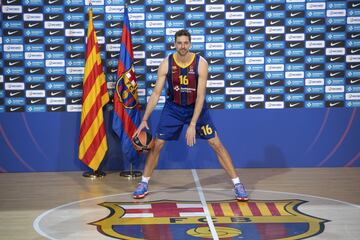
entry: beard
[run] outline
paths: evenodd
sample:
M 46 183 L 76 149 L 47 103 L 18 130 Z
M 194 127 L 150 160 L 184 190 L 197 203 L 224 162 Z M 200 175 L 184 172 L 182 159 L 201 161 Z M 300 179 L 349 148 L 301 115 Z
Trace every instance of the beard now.
M 189 53 L 189 50 L 187 49 L 180 49 L 178 52 L 178 53 L 180 56 L 184 56 L 188 54 L 186 53 Z

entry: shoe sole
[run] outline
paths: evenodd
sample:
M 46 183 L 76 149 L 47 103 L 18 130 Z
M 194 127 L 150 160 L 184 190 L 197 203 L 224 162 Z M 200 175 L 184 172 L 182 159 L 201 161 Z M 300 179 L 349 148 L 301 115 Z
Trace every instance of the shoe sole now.
M 136 199 L 141 199 L 145 197 L 148 193 L 148 192 L 143 193 L 145 194 L 139 195 L 133 195 L 133 198 Z
M 249 198 L 237 198 L 238 201 L 240 201 L 244 202 L 249 200 Z

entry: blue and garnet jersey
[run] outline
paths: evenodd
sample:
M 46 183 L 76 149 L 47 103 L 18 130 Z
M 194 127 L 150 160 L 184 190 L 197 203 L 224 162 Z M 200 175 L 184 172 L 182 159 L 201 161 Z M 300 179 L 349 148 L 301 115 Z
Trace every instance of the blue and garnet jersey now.
M 186 106 L 194 105 L 196 100 L 197 95 L 198 77 L 198 67 L 200 59 L 200 55 L 194 54 L 189 64 L 185 66 L 177 62 L 173 53 L 168 58 L 168 65 L 167 80 L 168 88 L 167 93 L 168 97 L 167 100 L 171 101 L 179 105 Z

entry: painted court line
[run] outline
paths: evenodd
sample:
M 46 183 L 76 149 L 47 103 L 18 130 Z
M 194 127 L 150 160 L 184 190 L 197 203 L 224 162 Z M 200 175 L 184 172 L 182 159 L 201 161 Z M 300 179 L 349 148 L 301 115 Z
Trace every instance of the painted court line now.
M 192 169 L 192 173 L 195 183 L 197 191 L 199 195 L 200 199 L 207 221 L 209 227 L 213 238 L 214 240 L 218 240 L 219 238 L 216 231 L 214 224 L 210 215 L 209 209 L 208 209 L 204 194 L 200 183 L 199 178 L 195 169 Z

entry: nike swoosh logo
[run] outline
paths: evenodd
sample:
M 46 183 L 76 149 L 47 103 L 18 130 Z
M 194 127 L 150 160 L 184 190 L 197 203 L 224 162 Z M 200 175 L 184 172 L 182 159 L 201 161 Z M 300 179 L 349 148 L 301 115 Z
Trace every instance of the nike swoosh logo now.
M 19 15 L 14 15 L 10 16 L 7 16 L 7 20 L 10 20 L 15 18 Z
M 41 101 L 41 99 L 36 99 L 38 100 L 33 100 L 29 101 L 32 103 L 30 104 L 34 104 L 37 103 Z
M 151 72 L 155 72 L 159 69 L 157 68 L 153 69 L 152 67 L 150 70 Z
M 260 15 L 260 13 L 256 13 L 254 14 L 250 14 L 251 19 L 252 17 L 256 17 L 256 16 Z
M 250 48 L 254 48 L 260 45 L 261 44 L 250 44 Z
M 233 26 L 241 22 L 242 21 L 237 21 L 233 22 L 230 22 L 230 26 Z
M 35 8 L 28 8 L 28 12 L 32 12 L 38 9 L 38 7 L 33 7 Z
M 320 97 L 320 95 L 316 95 L 314 96 L 310 96 L 310 100 L 316 99 L 316 98 Z
M 330 103 L 330 107 L 336 106 L 337 105 L 341 103 L 339 102 L 335 102 L 337 103 Z
M 76 38 L 74 39 L 70 39 L 70 43 L 72 43 L 76 42 L 80 40 L 80 38 Z
M 215 33 L 219 31 L 221 30 L 219 29 L 212 30 L 211 28 L 210 33 L 213 34 L 211 33 Z
M 39 86 L 40 86 L 40 84 L 32 85 L 31 83 L 30 88 L 31 89 L 35 88 Z
M 342 57 L 336 57 L 334 58 L 330 58 L 331 63 L 332 62 L 337 60 L 341 58 Z
M 294 32 L 302 28 L 300 27 L 296 28 L 290 28 L 290 32 Z
M 133 4 L 139 1 L 140 0 L 130 0 L 130 4 Z
M 217 107 L 221 105 L 222 104 L 217 104 L 215 105 L 210 105 L 211 110 L 212 109 Z
M 35 38 L 37 39 L 29 39 L 29 43 L 32 43 L 37 41 L 41 39 L 39 38 Z
M 19 31 L 16 30 L 14 31 L 10 31 L 9 30 L 8 35 L 13 35 L 17 33 Z
M 32 23 L 34 24 L 29 24 L 28 27 L 31 28 L 39 24 L 40 23 Z
M 360 66 L 360 64 L 356 64 L 358 65 L 350 65 L 350 67 L 351 69 L 356 68 Z
M 133 46 L 133 48 L 134 50 L 141 47 L 141 45 L 137 45 Z
M 156 83 L 151 83 L 150 85 L 152 88 L 156 86 Z
M 153 57 L 160 55 L 162 53 L 151 53 L 150 56 Z
M 113 39 L 110 39 L 111 44 L 112 43 L 120 40 L 122 38 L 117 38 Z
M 79 25 L 81 24 L 79 23 L 72 24 L 71 22 L 70 27 L 71 28 L 72 28 Z
M 336 31 L 336 30 L 341 28 L 341 26 L 337 26 L 339 27 L 331 27 L 330 31 Z
M 290 46 L 291 48 L 301 44 L 302 43 L 298 43 L 292 44 L 290 42 Z
M 217 75 L 210 75 L 211 80 L 212 79 L 217 77 L 221 75 L 219 74 L 215 74 Z
M 291 63 L 296 61 L 302 58 L 296 58 L 292 59 L 291 57 L 290 61 Z
M 360 34 L 351 34 L 351 38 L 355 38 L 359 36 L 360 36 Z
M 281 51 L 277 51 L 273 52 L 271 50 L 270 54 L 271 56 L 276 54 L 280 52 Z
M 337 45 L 342 43 L 340 42 L 334 42 L 336 43 L 331 42 L 330 44 L 332 47 Z
M 240 98 L 240 96 L 236 96 L 238 97 L 230 97 L 230 101 L 233 101 Z
M 55 31 L 50 31 L 49 34 L 52 35 L 56 34 L 60 32 L 59 30 Z
M 80 56 L 82 54 L 70 54 L 70 58 L 74 58 Z
M 52 50 L 56 50 L 56 49 L 60 48 L 60 46 L 56 46 L 54 47 L 50 47 L 51 52 Z
M 230 71 L 233 71 L 240 68 L 240 66 L 236 66 L 238 67 L 230 67 Z
M 230 41 L 233 41 L 240 38 L 240 36 L 236 36 L 238 37 L 230 37 Z
M 16 1 L 17 0 L 8 0 L 7 3 L 8 4 L 10 4 Z
M 310 23 L 313 24 L 314 24 L 321 21 L 321 19 L 317 19 L 319 20 L 311 20 Z
M 312 70 L 319 67 L 321 66 L 319 65 L 312 66 L 311 64 L 310 69 L 311 70 Z
M 200 6 L 196 7 L 190 7 L 190 11 L 194 11 L 200 8 Z
M 221 15 L 222 14 L 213 14 L 215 15 L 211 14 L 210 16 L 211 20 L 213 18 L 215 18 Z
M 271 86 L 276 84 L 281 81 L 273 81 L 275 82 L 270 81 L 270 84 Z
M 270 25 L 273 25 L 281 21 L 279 20 L 275 21 L 270 21 Z
M 250 104 L 250 108 L 253 108 L 261 104 L 259 103 L 255 103 L 257 104 Z
M 10 96 L 11 97 L 15 96 L 19 94 L 21 93 L 19 92 L 12 93 L 11 91 Z
M 117 72 L 117 69 L 111 69 L 111 73 L 113 73 Z
M 190 26 L 193 27 L 191 26 L 195 26 L 201 23 L 199 22 L 190 22 Z
M 80 86 L 82 84 L 71 84 L 71 88 L 75 88 Z
M 162 38 L 158 37 L 156 38 L 150 38 L 150 42 L 154 42 Z
M 59 0 L 53 0 L 55 1 L 50 1 L 47 3 L 52 4 L 58 1 Z
M 81 8 L 77 7 L 75 8 L 70 8 L 69 11 L 72 12 L 76 11 Z
M 111 28 L 117 26 L 121 24 L 122 23 L 111 23 L 110 26 Z M 142 30 L 138 30 L 133 32 L 132 30 L 131 32 L 132 34 L 136 34 L 138 32 Z
M 237 10 L 235 9 L 240 8 L 240 6 L 231 6 L 230 9 L 230 11 Z
M 11 77 L 10 76 L 9 81 L 13 81 L 21 77 Z
M 60 107 L 51 107 L 51 111 L 55 111 L 61 109 L 61 105 Z
M 10 110 L 12 112 L 17 110 L 21 108 L 22 107 L 17 107 L 15 108 L 11 107 Z
M 250 73 L 250 78 L 254 78 L 259 75 L 261 74 L 253 74 L 255 75 L 251 74 Z
M 11 66 L 15 65 L 19 63 L 19 61 L 14 61 L 16 62 L 9 62 L 9 66 Z
M 271 101 L 276 99 L 280 97 L 278 96 L 270 96 L 270 99 Z
M 156 10 L 161 8 L 159 7 L 153 7 L 155 8 L 152 7 L 151 6 L 150 11 L 156 11 Z
M 218 62 L 222 60 L 218 59 L 215 59 L 217 60 L 210 60 L 210 64 L 213 64 Z
M 72 99 L 71 102 L 72 103 L 76 103 L 81 101 L 81 99 L 75 99 L 77 100 Z
M 111 52 L 111 58 L 113 58 L 119 56 L 120 53 L 112 54 Z
M 230 86 L 232 86 L 240 84 L 240 82 L 230 82 Z
M 360 49 L 353 50 L 352 48 L 351 53 L 355 53 L 359 51 L 360 51 Z
M 272 6 L 271 4 L 270 9 L 273 10 L 280 7 L 282 5 L 278 5 Z
M 351 85 L 352 84 L 356 83 L 360 81 L 360 79 L 355 79 L 357 80 L 350 80 Z
M 173 3 L 175 3 L 179 0 L 170 0 L 171 5 Z
M 298 13 L 291 13 L 290 16 L 293 17 L 298 15 L 302 13 L 300 12 L 296 12 Z
M 254 33 L 260 30 L 260 28 L 256 28 L 258 29 L 250 29 L 250 33 Z
M 301 103 L 294 103 L 293 105 L 291 102 L 289 106 L 292 107 L 299 105 Z
M 311 55 L 317 53 L 321 51 L 319 50 L 312 51 L 311 49 L 310 53 Z
M 53 16 L 49 16 L 49 20 L 51 20 L 55 19 L 59 17 L 59 15 L 55 15 Z
M 300 89 L 301 88 L 293 88 L 295 89 L 290 88 L 290 93 L 294 92 Z
M 270 40 L 274 40 L 275 39 L 280 38 L 280 36 L 270 36 Z
M 330 73 L 330 77 L 336 76 L 336 75 L 340 74 L 340 72 L 336 72 L 334 73 Z
M 354 8 L 360 5 L 360 3 L 354 3 L 353 2 L 352 7 L 354 7 Z
M 321 36 L 322 35 L 313 35 L 315 36 L 311 35 L 310 38 L 312 40 L 317 38 Z
M 215 89 L 217 90 L 210 90 L 211 95 L 212 94 L 217 92 L 221 90 L 219 89 Z
M 59 95 L 61 92 L 51 92 L 50 95 L 53 96 Z
M 182 14 L 178 14 L 174 15 L 170 15 L 170 19 L 174 19 L 180 16 Z
M 134 65 L 136 65 L 142 61 L 140 60 L 136 60 L 135 62 L 134 60 Z
M 260 88 L 256 88 L 258 89 L 250 89 L 250 93 L 254 93 L 260 90 Z
M 131 31 L 131 34 L 136 34 L 142 30 L 134 30 L 136 31 Z
M 50 81 L 54 81 L 62 77 L 59 76 L 57 77 L 50 77 Z

